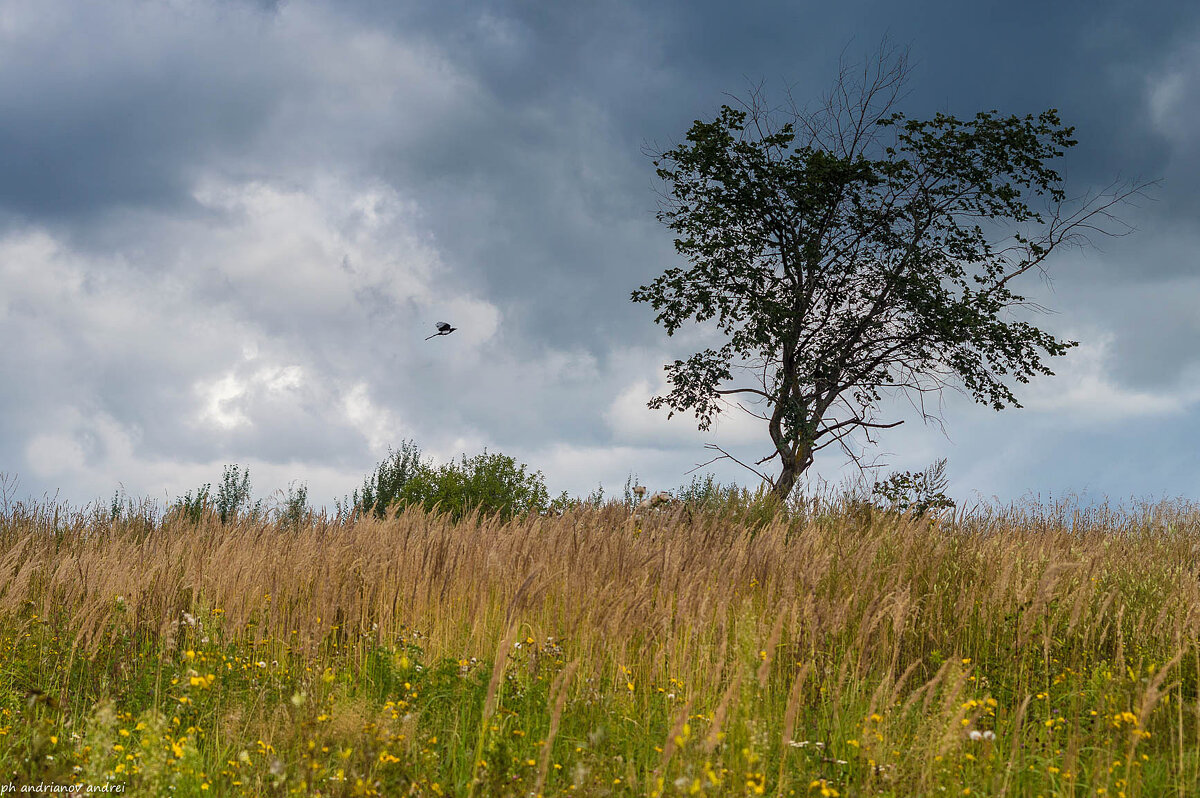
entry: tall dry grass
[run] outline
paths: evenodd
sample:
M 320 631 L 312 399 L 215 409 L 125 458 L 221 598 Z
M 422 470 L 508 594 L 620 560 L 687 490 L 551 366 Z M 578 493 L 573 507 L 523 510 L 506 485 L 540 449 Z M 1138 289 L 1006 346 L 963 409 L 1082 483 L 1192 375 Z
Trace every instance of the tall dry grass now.
M 1038 705 L 1054 679 L 1130 674 L 1129 705 L 1140 729 L 1161 729 L 1161 738 L 1135 736 L 1122 754 L 1127 760 L 1150 745 L 1172 758 L 1173 784 L 1195 783 L 1197 645 L 1200 634 L 1200 513 L 1190 506 L 991 508 L 940 521 L 910 518 L 850 503 L 752 528 L 732 517 L 630 516 L 624 508 L 580 509 L 561 517 L 498 521 L 474 517 L 456 523 L 414 509 L 384 520 L 318 518 L 295 529 L 267 522 L 161 519 L 151 513 L 120 519 L 44 506 L 17 506 L 0 517 L 0 619 L 47 624 L 73 643 L 74 657 L 94 657 L 119 636 L 155 639 L 169 649 L 185 617 L 207 618 L 226 638 L 311 652 L 332 641 L 352 652 L 416 633 L 428 659 L 488 657 L 515 638 L 554 639 L 574 662 L 568 685 L 556 684 L 550 712 L 556 734 L 568 691 L 581 698 L 598 684 L 626 684 L 631 702 L 659 700 L 646 686 L 672 684 L 709 723 L 703 749 L 712 754 L 739 704 L 752 689 L 759 704 L 779 709 L 744 734 L 771 733 L 782 764 L 810 714 L 831 745 L 839 732 L 869 753 L 876 781 L 929 786 L 988 706 L 966 700 L 984 691 L 1000 700 L 995 725 L 1005 727 L 1014 760 L 1027 750 L 1023 728 L 1058 722 Z M 663 778 L 688 711 L 668 713 L 667 742 L 657 764 Z M 1082 702 L 1074 720 L 1080 727 L 1125 707 L 1087 707 Z M 1056 756 L 1076 763 L 1087 759 L 1083 740 L 1068 737 Z M 866 719 L 899 718 L 887 745 Z M 887 752 L 901 736 L 908 746 L 900 758 Z M 1172 712 L 1156 712 L 1165 696 L 1175 696 Z M 1006 791 L 1018 776 L 995 777 Z M 541 761 L 538 787 L 545 781 L 548 760 Z

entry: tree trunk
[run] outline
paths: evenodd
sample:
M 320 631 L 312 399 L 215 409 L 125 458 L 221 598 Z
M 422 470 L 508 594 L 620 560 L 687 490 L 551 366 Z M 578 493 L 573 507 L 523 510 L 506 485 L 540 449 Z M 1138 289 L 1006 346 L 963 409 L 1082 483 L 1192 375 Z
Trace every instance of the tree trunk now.
M 776 498 L 782 502 L 786 501 L 793 489 L 797 478 L 800 472 L 796 467 L 794 460 L 791 462 L 785 462 L 783 469 L 772 485 L 772 493 Z
M 782 469 L 778 477 L 773 481 L 771 493 L 782 502 L 786 501 L 790 496 L 799 477 L 813 462 L 813 453 L 810 446 L 803 447 L 802 457 L 780 446 L 780 455 Z

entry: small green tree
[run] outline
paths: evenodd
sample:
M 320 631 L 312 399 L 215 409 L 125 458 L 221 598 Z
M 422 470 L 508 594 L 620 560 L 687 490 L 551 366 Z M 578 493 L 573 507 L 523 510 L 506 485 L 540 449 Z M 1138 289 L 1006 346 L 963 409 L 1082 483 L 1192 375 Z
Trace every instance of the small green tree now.
M 390 506 L 402 501 L 405 495 L 405 488 L 414 478 L 428 470 L 429 466 L 421 461 L 421 452 L 413 440 L 404 440 L 397 451 L 389 448 L 387 457 L 378 465 L 373 473 L 364 479 L 362 488 L 353 492 L 350 506 L 358 508 L 365 512 L 371 512 L 380 517 L 385 517 Z
M 285 526 L 291 528 L 296 528 L 310 519 L 312 511 L 308 504 L 308 494 L 307 485 L 303 483 L 297 485 L 293 483 L 288 486 L 287 492 L 276 512 L 277 519 Z
M 675 250 L 688 261 L 632 292 L 632 301 L 649 303 L 669 336 L 691 321 L 715 326 L 724 342 L 666 366 L 670 390 L 650 400 L 649 407 L 693 412 L 702 431 L 732 402 L 765 422 L 771 450 L 750 467 L 784 500 L 819 450 L 835 444 L 856 460 L 855 432 L 872 442 L 871 431 L 900 424 L 877 419 L 885 393 L 906 392 L 924 412 L 926 395 L 953 386 L 994 409 L 1020 405 L 1005 381 L 1052 374 L 1043 358 L 1061 356 L 1074 345 L 1013 316 L 1027 301 L 1013 290 L 1019 277 L 1040 269 L 1054 250 L 1105 230 L 1112 208 L 1144 187 L 1130 185 L 1071 203 L 1052 164 L 1077 142 L 1054 109 L 1023 117 L 984 110 L 968 120 L 942 114 L 920 121 L 893 110 L 908 74 L 904 59 L 881 55 L 857 80 L 845 69 L 827 99 L 815 112 L 772 107 L 758 91 L 739 108 L 724 105 L 713 121 L 695 121 L 682 144 L 657 155 L 654 164 L 668 191 L 658 218 L 675 233 Z M 775 477 L 758 470 L 775 459 L 781 468 Z M 710 443 L 718 459 L 733 455 Z
M 262 502 L 252 503 L 250 472 L 248 467 L 243 469 L 237 464 L 224 466 L 221 482 L 218 487 L 214 506 L 222 523 L 233 523 L 240 515 L 247 514 L 252 518 L 258 518 L 262 512 Z

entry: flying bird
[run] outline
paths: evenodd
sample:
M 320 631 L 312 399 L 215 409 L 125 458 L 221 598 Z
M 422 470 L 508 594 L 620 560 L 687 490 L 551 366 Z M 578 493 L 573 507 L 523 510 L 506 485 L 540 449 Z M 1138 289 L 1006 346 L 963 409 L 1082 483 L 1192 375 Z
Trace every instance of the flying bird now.
M 427 341 L 434 337 L 447 335 L 453 332 L 457 329 L 446 322 L 437 322 L 436 326 L 438 332 L 424 339 Z

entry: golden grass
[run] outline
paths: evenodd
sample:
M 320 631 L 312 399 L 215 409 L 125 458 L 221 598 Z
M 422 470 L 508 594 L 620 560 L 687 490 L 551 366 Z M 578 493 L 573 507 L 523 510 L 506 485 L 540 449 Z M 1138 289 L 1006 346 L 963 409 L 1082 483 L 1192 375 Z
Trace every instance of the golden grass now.
M 474 657 L 494 661 L 479 729 L 466 729 L 475 774 L 512 649 L 525 639 L 538 651 L 552 638 L 572 667 L 558 672 L 545 707 L 550 739 L 538 758 L 536 791 L 546 786 L 560 718 L 597 691 L 632 713 L 653 714 L 667 692 L 679 693 L 650 737 L 666 742 L 624 780 L 636 792 L 671 788 L 669 768 L 687 768 L 685 725 L 697 713 L 696 762 L 712 760 L 734 737 L 751 753 L 735 779 L 739 791 L 834 790 L 833 784 L 913 795 L 973 772 L 997 794 L 1026 794 L 1028 758 L 1064 789 L 1138 794 L 1144 779 L 1129 765 L 1148 749 L 1164 764 L 1158 779 L 1180 795 L 1199 787 L 1195 751 L 1200 724 L 1196 685 L 1200 631 L 1200 513 L 1183 504 L 1130 510 L 1051 508 L 979 511 L 946 521 L 906 518 L 851 504 L 751 528 L 731 517 L 664 515 L 632 519 L 622 507 L 578 510 L 558 518 L 448 520 L 412 509 L 389 519 L 319 519 L 295 529 L 264 522 L 140 518 L 112 519 L 44 507 L 19 507 L 0 518 L 0 618 L 7 624 L 46 623 L 71 642 L 73 658 L 99 658 L 119 638 L 153 639 L 167 652 L 195 617 L 226 642 L 279 646 L 310 657 L 332 644 L 359 665 L 366 651 L 418 636 L 426 662 Z M 995 772 L 977 770 L 974 755 L 948 776 L 948 762 L 963 754 L 966 731 L 985 728 L 999 732 Z M 819 734 L 827 749 L 797 772 L 828 769 L 828 780 L 790 775 L 802 734 Z M 1119 754 L 1121 778 L 1101 771 L 1100 744 Z M 836 762 L 848 751 L 863 760 L 840 777 Z

